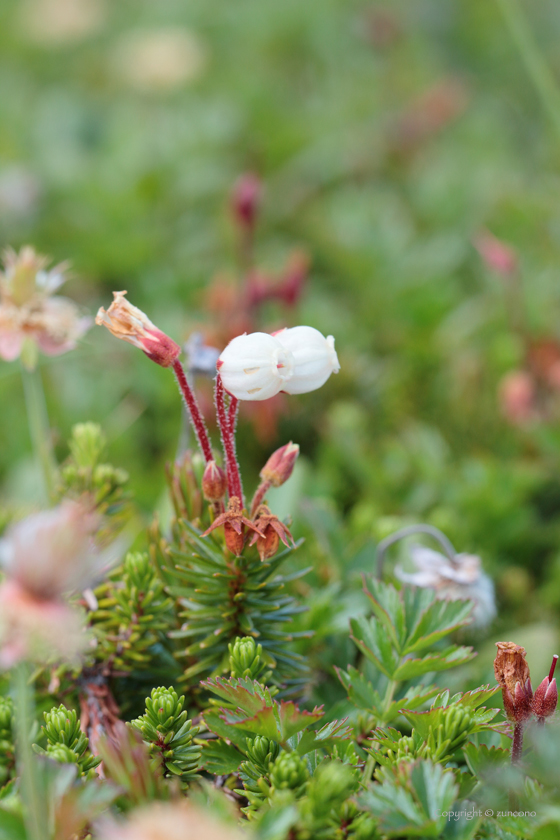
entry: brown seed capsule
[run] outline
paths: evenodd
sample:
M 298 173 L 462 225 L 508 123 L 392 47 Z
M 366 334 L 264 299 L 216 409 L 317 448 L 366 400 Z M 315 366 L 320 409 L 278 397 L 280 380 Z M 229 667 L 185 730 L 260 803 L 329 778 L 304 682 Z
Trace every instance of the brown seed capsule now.
M 261 561 L 265 561 L 274 556 L 279 546 L 280 540 L 288 547 L 293 541 L 293 537 L 288 529 L 270 510 L 266 505 L 261 505 L 257 512 L 257 516 L 254 522 L 260 533 L 254 533 L 251 540 L 250 545 L 257 544 L 257 548 Z
M 227 490 L 227 480 L 226 475 L 223 469 L 217 465 L 215 461 L 209 461 L 205 468 L 202 479 L 202 489 L 204 496 L 210 502 L 219 501 L 224 497 Z
M 223 526 L 226 546 L 235 556 L 240 556 L 243 550 L 246 531 L 254 532 L 255 535 L 260 537 L 264 536 L 256 524 L 247 518 L 244 511 L 241 507 L 241 501 L 237 496 L 233 496 L 229 501 L 227 510 L 216 518 L 210 527 L 200 536 L 205 537 L 217 528 Z

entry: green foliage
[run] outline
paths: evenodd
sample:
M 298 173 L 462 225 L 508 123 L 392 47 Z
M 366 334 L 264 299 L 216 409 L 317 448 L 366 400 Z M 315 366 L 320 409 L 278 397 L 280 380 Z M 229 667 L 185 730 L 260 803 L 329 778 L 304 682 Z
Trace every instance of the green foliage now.
M 288 630 L 287 626 L 302 609 L 286 591 L 287 583 L 306 572 L 300 572 L 287 576 L 278 574 L 279 568 L 294 549 L 288 549 L 262 563 L 254 549 L 246 549 L 245 556 L 234 558 L 212 537 L 201 539 L 202 530 L 183 520 L 175 523 L 173 543 L 168 543 L 159 535 L 153 534 L 152 549 L 168 591 L 179 605 L 178 626 L 170 635 L 185 647 L 178 647 L 177 656 L 187 660 L 183 678 L 190 683 L 201 675 L 229 670 L 229 644 L 239 637 L 258 638 L 263 663 L 273 670 L 274 680 L 282 685 L 287 680 L 294 688 L 300 684 L 305 670 L 305 659 L 293 650 L 290 642 L 308 635 Z
M 128 482 L 128 474 L 123 470 L 102 461 L 106 452 L 106 439 L 100 426 L 95 423 L 90 422 L 77 424 L 73 427 L 69 442 L 70 456 L 61 469 L 59 495 L 79 498 L 86 494 L 90 496 L 97 510 L 111 517 L 113 530 L 126 518 L 129 501 L 125 488 Z
M 113 571 L 108 580 L 96 589 L 97 608 L 90 613 L 89 620 L 97 641 L 94 658 L 117 671 L 128 671 L 145 669 L 151 664 L 153 655 L 151 649 L 162 637 L 163 631 L 168 627 L 171 603 L 147 554 L 141 553 L 129 553 L 121 566 Z
M 389 730 L 388 734 L 378 729 L 375 734 L 375 747 L 371 753 L 381 765 L 399 764 L 403 759 L 429 758 L 432 762 L 446 763 L 453 759 L 456 752 L 467 745 L 475 734 L 489 730 L 504 731 L 505 724 L 493 721 L 500 709 L 480 708 L 481 704 L 496 694 L 499 688 L 483 687 L 474 691 L 449 697 L 449 691 L 437 696 L 428 711 L 420 712 L 404 709 L 400 712 L 412 727 L 412 735 L 408 737 L 401 736 L 396 730 Z
M 367 593 L 373 612 L 372 618 L 362 617 L 351 619 L 352 639 L 362 654 L 374 665 L 377 672 L 375 684 L 352 666 L 346 671 L 336 668 L 337 673 L 351 700 L 358 708 L 370 712 L 378 722 L 389 723 L 398 716 L 402 707 L 412 710 L 424 704 L 437 693 L 437 689 L 423 682 L 427 675 L 439 671 L 444 671 L 468 661 L 474 656 L 473 649 L 455 645 L 441 647 L 440 643 L 448 634 L 468 624 L 473 602 L 438 599 L 433 590 L 407 587 L 399 591 L 393 585 L 372 579 Z M 384 687 L 384 696 L 379 692 Z
M 87 737 L 80 729 L 80 721 L 75 710 L 66 709 L 62 704 L 44 713 L 45 723 L 42 728 L 48 743 L 46 751 L 34 744 L 35 750 L 61 763 L 76 764 L 80 776 L 95 778 L 95 768 L 100 764 L 100 759 L 91 754 Z
M 419 760 L 409 764 L 400 765 L 396 774 L 386 774 L 382 782 L 371 786 L 359 796 L 358 801 L 361 806 L 376 818 L 381 834 L 387 837 L 439 837 L 444 830 L 447 820 L 446 812 L 452 809 L 458 793 L 453 772 L 427 760 Z
M 344 722 L 334 721 L 317 730 L 309 728 L 323 716 L 323 710 L 317 707 L 310 711 L 302 710 L 292 701 L 275 701 L 268 689 L 253 681 L 238 679 L 228 680 L 218 678 L 205 681 L 201 684 L 227 703 L 220 713 L 208 709 L 204 714 L 205 723 L 216 735 L 227 738 L 238 746 L 244 744 L 247 737 L 259 735 L 286 747 L 295 748 L 301 756 L 313 750 L 350 739 L 352 731 Z
M 235 791 L 247 797 L 249 804 L 243 811 L 250 819 L 257 813 L 270 793 L 271 785 L 270 772 L 280 754 L 280 746 L 274 741 L 263 736 L 256 736 L 252 738 L 247 738 L 245 748 L 247 759 L 239 765 L 238 773 L 243 785 L 243 789 Z
M 197 777 L 202 749 L 193 742 L 200 728 L 193 725 L 184 708 L 185 696 L 179 697 L 174 688 L 153 688 L 150 697 L 146 698 L 146 711 L 142 716 L 130 723 L 141 735 L 144 743 L 148 745 L 151 758 L 151 766 L 161 771 L 165 778 L 178 777 L 185 786 Z
M 117 800 L 120 808 L 124 810 L 156 800 L 167 800 L 171 792 L 169 783 L 164 779 L 161 763 L 153 761 L 147 744 L 143 742 L 140 732 L 135 728 L 121 723 L 117 726 L 116 737 L 110 738 L 106 736 L 101 739 L 99 745 L 99 753 L 102 760 L 106 777 L 115 784 L 121 793 Z
M 15 765 L 14 732 L 13 733 L 14 719 L 14 711 L 12 699 L 0 695 L 0 788 L 9 781 L 12 776 Z
M 346 837 L 356 840 L 373 840 L 378 837 L 374 820 L 367 814 L 359 810 L 352 798 L 358 789 L 358 778 L 349 765 L 336 761 L 325 762 L 318 765 L 311 778 L 305 781 L 305 772 L 290 754 L 282 754 L 275 764 L 283 769 L 283 786 L 270 789 L 267 807 L 261 810 L 258 823 L 259 837 L 269 840 L 288 837 L 296 837 L 300 840 L 335 840 Z

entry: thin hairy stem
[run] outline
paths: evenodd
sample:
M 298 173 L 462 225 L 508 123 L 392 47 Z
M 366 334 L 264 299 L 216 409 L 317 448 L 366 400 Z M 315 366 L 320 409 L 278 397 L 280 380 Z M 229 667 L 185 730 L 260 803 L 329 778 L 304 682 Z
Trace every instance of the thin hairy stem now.
M 52 448 L 50 427 L 43 385 L 40 371 L 36 366 L 32 371 L 22 365 L 22 377 L 30 434 L 36 459 L 40 467 L 43 479 L 45 499 L 49 502 L 55 502 L 56 466 Z
M 239 400 L 232 396 L 230 400 L 228 411 L 228 419 L 229 427 L 231 435 L 235 436 L 238 413 L 239 404 Z
M 219 373 L 216 378 L 215 397 L 218 422 L 220 430 L 225 460 L 228 485 L 228 491 L 230 499 L 236 496 L 240 501 L 241 507 L 244 507 L 244 502 L 241 478 L 235 450 L 235 440 L 225 402 L 225 391 Z
M 258 508 L 262 503 L 266 494 L 271 486 L 271 481 L 263 480 L 258 487 L 254 495 L 251 506 L 251 517 L 254 516 Z
M 190 417 L 191 422 L 199 444 L 200 449 L 206 462 L 213 460 L 212 448 L 202 413 L 199 406 L 194 392 L 189 384 L 184 369 L 178 359 L 173 362 L 172 366 L 182 395 Z
M 511 760 L 512 764 L 518 763 L 521 759 L 523 747 L 523 722 L 517 722 L 514 726 L 514 731 L 511 754 Z

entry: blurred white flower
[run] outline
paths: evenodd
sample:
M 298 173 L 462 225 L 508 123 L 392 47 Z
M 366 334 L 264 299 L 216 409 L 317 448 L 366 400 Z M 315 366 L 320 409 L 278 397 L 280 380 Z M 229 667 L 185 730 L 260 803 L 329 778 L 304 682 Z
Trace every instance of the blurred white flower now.
M 47 46 L 56 46 L 81 40 L 94 34 L 101 29 L 107 18 L 108 7 L 105 0 L 22 0 L 19 13 L 21 29 L 28 40 Z
M 11 165 L 0 170 L 0 215 L 23 218 L 31 214 L 35 209 L 41 192 L 39 179 L 29 170 L 19 165 Z
M 282 389 L 289 394 L 299 394 L 313 391 L 319 388 L 325 383 L 332 373 L 338 373 L 340 366 L 334 346 L 334 340 L 333 336 L 324 337 L 318 330 L 308 326 L 299 326 L 278 331 L 273 335 L 287 351 L 291 353 L 294 359 L 294 367 L 292 376 Z
M 176 802 L 174 803 L 156 803 L 136 810 L 125 820 L 118 822 L 111 820 L 102 821 L 95 835 L 98 840 L 242 840 L 250 835 L 215 819 L 188 802 Z
M 56 508 L 31 515 L 10 527 L 0 542 L 0 567 L 6 576 L 0 587 L 0 667 L 9 667 L 21 658 L 39 660 L 54 656 L 70 659 L 76 656 L 88 640 L 82 630 L 83 621 L 80 613 L 66 602 L 64 596 L 88 587 L 117 560 L 120 554 L 120 547 L 117 542 L 100 552 L 94 540 L 100 523 L 100 517 L 82 503 L 66 500 Z
M 401 581 L 423 588 L 432 588 L 440 598 L 453 600 L 462 599 L 469 599 L 473 601 L 473 625 L 480 627 L 486 626 L 494 619 L 496 612 L 493 583 L 489 576 L 483 572 L 481 560 L 478 556 L 463 553 L 455 555 L 453 561 L 445 555 L 421 545 L 413 545 L 410 551 L 411 560 L 416 571 L 409 573 L 404 571 L 400 565 L 395 568 L 395 575 Z
M 220 355 L 217 365 L 225 390 L 238 399 L 252 401 L 258 401 L 267 399 L 286 389 L 286 384 L 292 375 L 294 364 L 293 356 L 276 338 L 266 333 L 257 332 L 238 336 L 231 341 Z
M 58 296 L 50 297 L 65 281 L 65 265 L 59 265 L 46 272 L 47 258 L 36 254 L 32 247 L 26 246 L 18 253 L 8 249 L 4 254 L 4 270 L 0 274 L 0 357 L 9 362 L 20 356 L 26 339 L 48 355 L 58 355 L 74 348 L 77 341 L 91 325 L 91 319 L 80 315 L 78 308 L 71 300 Z
M 206 66 L 206 49 L 197 35 L 188 29 L 176 27 L 132 31 L 122 36 L 115 46 L 113 53 L 113 66 L 117 76 L 132 87 L 143 92 L 165 91 L 177 88 L 199 77 Z
M 63 594 L 82 589 L 90 585 L 99 573 L 100 556 L 94 542 L 94 536 L 99 525 L 99 517 L 80 503 L 66 500 L 57 507 L 31 515 L 9 527 L 0 542 L 0 567 L 10 579 L 15 581 L 33 596 L 47 600 L 60 598 Z
M 9 669 L 23 659 L 44 664 L 48 660 L 53 658 L 74 661 L 89 642 L 85 630 L 84 614 L 62 601 L 41 599 L 29 592 L 15 580 L 8 579 L 0 584 L 0 669 Z

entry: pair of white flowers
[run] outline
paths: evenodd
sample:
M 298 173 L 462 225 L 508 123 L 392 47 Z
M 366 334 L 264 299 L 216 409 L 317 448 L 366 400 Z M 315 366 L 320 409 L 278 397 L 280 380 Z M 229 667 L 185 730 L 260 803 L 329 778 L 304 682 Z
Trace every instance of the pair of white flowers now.
M 324 384 L 333 372 L 337 373 L 340 367 L 332 336 L 325 337 L 317 330 L 308 326 L 299 326 L 281 330 L 273 334 L 258 332 L 235 337 L 220 355 L 217 365 L 225 390 L 240 400 L 258 401 L 270 398 L 282 391 L 289 394 L 299 394 L 316 390 Z

